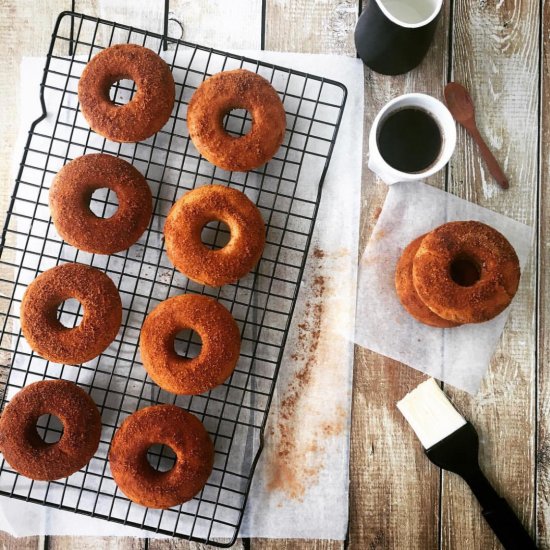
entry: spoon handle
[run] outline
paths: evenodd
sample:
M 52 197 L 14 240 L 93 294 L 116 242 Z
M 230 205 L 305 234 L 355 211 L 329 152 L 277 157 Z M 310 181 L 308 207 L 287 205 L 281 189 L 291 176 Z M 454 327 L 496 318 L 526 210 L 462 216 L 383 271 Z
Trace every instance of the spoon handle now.
M 481 155 L 485 161 L 490 172 L 495 179 L 503 189 L 509 189 L 509 183 L 498 162 L 488 147 L 478 130 L 477 127 L 469 125 L 465 127 L 478 145 Z

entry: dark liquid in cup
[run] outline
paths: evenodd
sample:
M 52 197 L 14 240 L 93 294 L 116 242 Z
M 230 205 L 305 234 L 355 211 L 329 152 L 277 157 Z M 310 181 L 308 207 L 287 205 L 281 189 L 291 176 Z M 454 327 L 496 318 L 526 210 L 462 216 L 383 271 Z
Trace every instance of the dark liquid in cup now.
M 391 114 L 383 121 L 379 130 L 377 141 L 380 154 L 387 164 L 399 171 L 409 173 L 421 172 L 433 165 L 438 158 L 442 147 L 442 135 L 438 124 L 431 115 L 422 109 L 414 108 L 405 108 Z

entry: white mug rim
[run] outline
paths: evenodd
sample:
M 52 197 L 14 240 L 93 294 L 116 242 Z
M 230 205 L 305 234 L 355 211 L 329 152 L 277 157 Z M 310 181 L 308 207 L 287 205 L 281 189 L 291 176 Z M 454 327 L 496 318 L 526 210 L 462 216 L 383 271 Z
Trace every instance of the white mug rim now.
M 386 17 L 395 24 L 401 27 L 414 29 L 415 28 L 420 28 L 427 25 L 433 21 L 437 16 L 441 10 L 443 4 L 443 0 L 436 0 L 436 4 L 433 13 L 429 17 L 422 21 L 417 23 L 407 23 L 400 20 L 390 13 L 386 7 L 383 3 L 383 0 L 375 0 L 379 8 Z
M 436 98 L 428 94 L 420 93 L 408 93 L 399 96 L 387 102 L 378 113 L 373 122 L 369 139 L 369 152 L 372 159 L 374 149 L 376 152 L 376 158 L 379 163 L 383 163 L 384 173 L 390 175 L 393 180 L 398 181 L 413 181 L 428 177 L 436 173 L 444 167 L 449 161 L 454 151 L 456 144 L 456 127 L 455 122 L 450 112 L 444 104 Z M 412 172 L 403 172 L 394 168 L 383 159 L 378 149 L 377 138 L 378 128 L 383 117 L 395 104 L 410 99 L 416 99 L 430 102 L 444 108 L 448 115 L 450 133 L 447 128 L 442 128 L 444 143 L 441 151 L 448 149 L 447 155 L 442 155 L 431 167 L 424 171 L 411 173 Z M 430 113 L 440 119 L 431 110 Z M 379 173 L 379 177 L 384 178 Z

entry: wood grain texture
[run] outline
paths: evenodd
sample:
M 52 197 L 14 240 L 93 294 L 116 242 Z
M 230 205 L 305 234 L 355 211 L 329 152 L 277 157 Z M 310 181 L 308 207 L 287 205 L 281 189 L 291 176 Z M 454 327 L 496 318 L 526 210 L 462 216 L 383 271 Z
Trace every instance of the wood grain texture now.
M 214 547 L 208 545 L 177 539 L 168 539 L 164 540 L 160 539 L 149 539 L 147 548 L 150 550 L 207 550 Z M 245 546 L 241 540 L 238 540 L 231 548 L 235 550 L 244 550 Z
M 0 548 L 3 550 L 43 550 L 45 546 L 45 537 L 41 536 L 39 537 L 28 537 L 16 538 L 4 532 L 0 531 Z
M 541 549 L 550 549 L 550 373 L 548 369 L 550 362 L 550 192 L 550 158 L 548 152 L 550 148 L 550 42 L 545 38 L 542 42 L 541 61 L 542 78 L 541 85 L 541 113 L 540 152 L 541 153 L 539 199 L 539 227 L 538 266 L 539 270 L 538 283 L 538 311 L 539 317 L 537 347 L 538 353 L 538 445 L 536 451 L 537 460 L 536 517 L 538 540 Z M 550 2 L 546 0 L 543 4 L 542 25 L 542 36 L 547 38 L 550 31 Z
M 259 49 L 261 42 L 262 18 L 261 14 L 262 2 L 257 0 L 210 0 L 206 2 L 199 0 L 170 0 L 170 9 L 172 21 L 169 26 L 169 33 L 177 37 L 181 30 L 178 26 L 178 21 L 183 28 L 183 40 L 217 48 L 250 49 Z
M 128 537 L 82 537 L 58 536 L 56 537 L 49 537 L 47 546 L 48 550 L 130 550 L 143 550 L 147 547 L 144 539 Z
M 350 542 L 353 549 L 433 549 L 438 547 L 439 471 L 426 459 L 415 435 L 395 407 L 395 403 L 424 379 L 423 375 L 396 362 L 361 348 L 357 348 L 355 366 L 352 423 L 351 489 L 351 511 Z M 448 35 L 450 19 L 450 4 L 446 1 L 432 46 L 422 64 L 407 75 L 388 77 L 366 70 L 365 93 L 365 118 L 363 192 L 363 210 L 360 251 L 364 250 L 386 196 L 387 187 L 367 169 L 368 132 L 378 111 L 385 103 L 403 93 L 413 92 L 426 92 L 442 100 L 448 65 Z M 426 181 L 442 189 L 445 185 L 445 173 L 441 172 Z
M 250 539 L 250 550 L 338 550 L 344 548 L 344 543 L 341 541 L 325 540 L 310 540 L 288 539 Z
M 281 51 L 290 51 L 316 53 L 333 53 L 355 55 L 355 48 L 353 40 L 353 32 L 357 19 L 358 1 L 353 0 L 285 0 L 266 0 L 266 49 Z
M 526 0 L 511 2 L 475 2 L 455 0 L 452 55 L 454 79 L 469 88 L 476 107 L 478 126 L 510 180 L 510 190 L 504 191 L 492 180 L 471 139 L 460 128 L 457 150 L 451 164 L 449 190 L 455 194 L 530 225 L 536 224 L 538 111 L 539 3 Z M 448 391 L 457 408 L 477 427 L 481 437 L 480 462 L 488 477 L 516 511 L 526 527 L 534 533 L 535 425 L 535 275 L 536 255 L 532 254 L 511 309 L 511 315 L 480 392 L 472 398 L 459 391 Z M 451 474 L 444 474 L 442 490 L 442 547 L 456 549 L 501 548 L 481 516 L 479 507 L 463 481 Z

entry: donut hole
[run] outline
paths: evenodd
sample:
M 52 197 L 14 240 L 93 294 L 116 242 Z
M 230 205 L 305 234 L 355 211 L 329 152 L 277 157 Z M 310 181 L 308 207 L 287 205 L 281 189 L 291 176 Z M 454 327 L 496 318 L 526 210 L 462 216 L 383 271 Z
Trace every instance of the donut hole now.
M 63 425 L 61 421 L 57 416 L 50 414 L 44 414 L 39 417 L 36 424 L 36 430 L 41 440 L 48 445 L 56 444 L 61 438 L 63 434 Z
M 450 276 L 453 281 L 460 286 L 465 287 L 473 286 L 474 284 L 478 282 L 481 276 L 481 270 L 477 261 L 469 256 L 459 256 L 453 260 L 450 266 Z
M 79 301 L 73 298 L 69 298 L 60 304 L 57 309 L 57 319 L 64 327 L 70 329 L 78 327 L 81 321 L 82 317 L 80 313 L 81 305 Z
M 136 85 L 134 81 L 130 79 L 123 78 L 117 80 L 113 82 L 109 89 L 109 98 L 113 104 L 120 106 L 124 105 L 130 102 L 130 101 L 137 90 Z
M 183 329 L 176 334 L 174 341 L 174 352 L 180 357 L 188 359 L 192 359 L 196 357 L 200 354 L 202 346 L 202 341 L 198 333 L 189 329 Z
M 93 193 L 90 199 L 89 208 L 90 210 L 96 217 L 106 219 L 110 218 L 117 212 L 119 205 L 118 196 L 114 190 L 107 188 L 98 188 Z
M 205 246 L 213 250 L 218 250 L 225 247 L 230 242 L 231 234 L 228 225 L 221 221 L 211 221 L 204 226 L 201 233 L 201 240 Z
M 159 472 L 167 472 L 171 470 L 175 464 L 177 458 L 172 448 L 167 445 L 159 444 L 154 444 L 149 447 L 147 454 L 147 461 L 153 469 Z
M 237 108 L 228 112 L 223 119 L 223 129 L 229 134 L 236 137 L 240 137 L 249 133 L 252 127 L 252 118 L 250 112 L 244 109 Z

